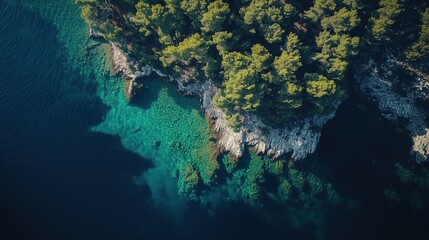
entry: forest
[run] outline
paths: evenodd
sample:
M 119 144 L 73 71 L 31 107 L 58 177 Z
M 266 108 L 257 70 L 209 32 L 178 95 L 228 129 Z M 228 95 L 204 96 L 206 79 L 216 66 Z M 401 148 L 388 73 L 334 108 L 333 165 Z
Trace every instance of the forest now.
M 106 39 L 122 43 L 133 58 L 143 65 L 148 64 L 164 70 L 170 75 L 181 78 L 187 83 L 209 80 L 221 89 L 214 98 L 214 104 L 225 112 L 231 126 L 237 128 L 240 123 L 240 114 L 252 111 L 274 126 L 280 126 L 288 120 L 314 114 L 325 114 L 330 112 L 335 104 L 343 100 L 348 94 L 349 83 L 346 79 L 354 60 L 359 52 L 376 57 L 388 51 L 397 53 L 410 63 L 427 62 L 429 53 L 429 10 L 427 2 L 415 0 L 382 0 L 378 1 L 360 0 L 324 0 L 306 1 L 284 0 L 132 0 L 76 0 L 82 7 L 82 15 L 91 27 L 103 33 Z M 411 19 L 407 16 L 417 16 Z

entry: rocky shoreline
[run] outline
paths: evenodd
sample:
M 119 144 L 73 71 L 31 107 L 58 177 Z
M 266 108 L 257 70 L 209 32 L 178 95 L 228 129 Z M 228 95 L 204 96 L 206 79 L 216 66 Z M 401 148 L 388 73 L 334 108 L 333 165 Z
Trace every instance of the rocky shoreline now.
M 135 90 L 139 85 L 136 81 L 137 78 L 148 76 L 154 73 L 161 77 L 165 77 L 176 84 L 179 91 L 186 95 L 194 95 L 200 98 L 202 110 L 212 125 L 212 130 L 217 137 L 217 144 L 219 149 L 223 152 L 228 152 L 233 157 L 238 158 L 242 156 L 246 144 L 254 148 L 257 153 L 262 153 L 273 158 L 277 158 L 284 155 L 289 154 L 292 160 L 300 160 L 315 152 L 321 134 L 321 130 L 325 123 L 335 116 L 335 110 L 330 115 L 309 117 L 289 124 L 281 129 L 275 129 L 264 124 L 260 118 L 254 114 L 246 113 L 242 126 L 238 132 L 237 132 L 227 125 L 226 117 L 222 110 L 213 106 L 212 101 L 213 97 L 219 89 L 208 81 L 201 82 L 190 84 L 185 84 L 183 80 L 171 77 L 154 68 L 147 66 L 138 69 L 136 64 L 128 59 L 127 53 L 123 52 L 116 43 L 111 43 L 111 48 L 112 66 L 114 74 L 121 74 L 127 82 L 126 87 L 126 95 L 129 99 L 133 97 Z M 337 109 L 339 102 L 333 106 Z
M 144 86 L 137 82 L 138 78 L 146 76 L 149 76 L 152 72 L 136 71 L 132 69 L 137 69 L 137 66 L 134 64 L 130 64 L 127 54 L 120 49 L 119 46 L 113 43 L 110 43 L 110 47 L 111 63 L 112 73 L 115 75 L 121 75 L 124 80 L 126 80 L 125 93 L 128 100 L 131 100 L 136 94 L 136 90 Z
M 429 160 L 429 126 L 427 122 L 428 114 L 418 102 L 424 92 L 428 91 L 429 87 L 426 81 L 419 76 L 414 79 L 410 79 L 414 84 L 410 87 L 406 88 L 398 83 L 398 77 L 395 73 L 398 69 L 403 68 L 402 64 L 390 55 L 385 64 L 379 66 L 372 60 L 365 64 L 359 64 L 355 76 L 358 86 L 359 91 L 367 98 L 376 104 L 382 115 L 389 120 L 397 123 L 401 120 L 405 120 L 406 124 L 406 128 L 411 136 L 413 144 L 410 154 L 418 163 Z
M 202 109 L 211 124 L 211 128 L 217 139 L 217 144 L 220 151 L 230 153 L 233 157 L 238 158 L 242 156 L 246 145 L 254 148 L 255 152 L 265 154 L 270 157 L 277 158 L 286 154 L 293 160 L 301 160 L 314 153 L 320 138 L 322 127 L 335 116 L 335 112 L 340 103 L 334 104 L 334 111 L 327 115 L 308 117 L 298 121 L 289 123 L 284 127 L 280 129 L 273 128 L 264 124 L 260 118 L 254 114 L 248 113 L 243 116 L 243 123 L 239 131 L 235 131 L 227 125 L 226 117 L 222 110 L 212 104 L 213 97 L 219 89 L 208 81 L 186 84 L 182 79 L 174 78 L 163 73 L 159 70 L 147 65 L 139 69 L 136 63 L 131 61 L 116 43 L 110 43 L 111 47 L 112 72 L 121 76 L 126 80 L 125 95 L 130 100 L 135 94 L 136 90 L 142 86 L 136 79 L 154 74 L 167 79 L 177 85 L 177 89 L 184 94 L 198 96 L 200 100 Z M 377 66 L 372 60 L 367 64 L 361 64 L 356 67 L 357 71 L 355 75 L 359 91 L 377 105 L 383 116 L 389 120 L 396 122 L 404 118 L 407 122 L 406 127 L 413 139 L 413 147 L 410 153 L 417 162 L 422 162 L 429 159 L 429 128 L 426 121 L 427 113 L 415 103 L 420 98 L 422 92 L 427 92 L 428 84 L 418 77 L 412 89 L 407 89 L 405 96 L 398 94 L 393 87 L 397 77 L 393 75 L 393 68 L 404 67 L 391 57 L 384 66 Z

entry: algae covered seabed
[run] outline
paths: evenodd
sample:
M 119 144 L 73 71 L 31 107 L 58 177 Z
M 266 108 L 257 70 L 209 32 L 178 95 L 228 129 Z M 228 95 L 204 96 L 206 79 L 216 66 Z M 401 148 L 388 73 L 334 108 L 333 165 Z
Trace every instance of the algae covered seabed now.
M 315 200 L 311 194 L 302 194 L 285 204 L 277 204 L 278 199 L 266 197 L 264 206 L 252 206 L 241 201 L 227 203 L 223 201 L 214 209 L 179 197 L 176 180 L 178 171 L 190 163 L 196 163 L 195 168 L 207 169 L 208 176 L 212 166 L 203 164 L 199 159 L 209 158 L 212 143 L 207 122 L 200 110 L 198 99 L 179 95 L 172 84 L 157 78 L 147 79 L 139 97 L 129 105 L 124 96 L 124 82 L 118 77 L 112 77 L 109 70 L 108 43 L 88 39 L 86 24 L 81 20 L 78 7 L 71 1 L 0 0 L 0 139 L 0 239 L 244 239 L 264 238 L 277 239 L 372 239 L 379 238 L 402 239 L 426 239 L 428 228 L 426 199 L 420 191 L 427 190 L 427 180 L 421 172 L 414 176 L 408 174 L 404 185 L 397 173 L 406 171 L 394 163 L 400 162 L 407 167 L 408 150 L 411 146 L 410 139 L 402 132 L 380 120 L 374 110 L 362 100 L 354 95 L 341 106 L 336 117 L 325 128 L 316 154 L 305 162 L 295 164 L 295 170 L 286 173 L 309 182 L 317 176 L 324 178 L 342 199 L 337 205 L 323 201 Z M 276 192 L 272 178 L 267 177 L 262 185 L 264 193 Z M 291 181 L 293 192 L 298 190 L 299 181 Z M 260 159 L 248 156 L 251 162 L 259 163 Z M 223 197 L 212 193 L 211 200 Z M 200 181 L 210 182 L 209 177 Z M 225 190 L 213 190 L 224 194 Z

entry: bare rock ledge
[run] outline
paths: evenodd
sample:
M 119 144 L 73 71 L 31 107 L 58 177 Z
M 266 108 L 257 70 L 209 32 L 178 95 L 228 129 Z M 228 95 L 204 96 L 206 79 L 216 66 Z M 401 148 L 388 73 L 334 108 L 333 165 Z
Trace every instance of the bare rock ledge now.
M 227 126 L 227 121 L 222 110 L 213 106 L 212 101 L 213 97 L 219 89 L 208 81 L 200 82 L 186 85 L 182 79 L 174 78 L 163 73 L 159 70 L 148 66 L 138 69 L 136 64 L 129 60 L 126 53 L 119 49 L 116 43 L 111 43 L 112 47 L 112 65 L 114 74 L 121 74 L 129 83 L 126 88 L 127 97 L 132 97 L 133 88 L 135 87 L 134 82 L 137 77 L 148 76 L 154 73 L 161 77 L 167 78 L 171 81 L 176 83 L 178 90 L 187 95 L 194 95 L 199 96 L 202 105 L 202 109 L 207 117 L 211 119 L 212 125 L 212 131 L 216 134 L 218 147 L 223 151 L 228 152 L 234 157 L 238 158 L 242 156 L 245 145 L 253 146 L 256 152 L 265 154 L 273 158 L 277 158 L 285 154 L 290 154 L 292 160 L 300 160 L 315 152 L 321 134 L 321 130 L 324 124 L 335 116 L 335 111 L 325 116 L 320 116 L 308 117 L 299 121 L 288 123 L 283 129 L 276 129 L 265 125 L 259 117 L 254 114 L 250 113 L 245 114 L 243 125 L 239 131 L 235 132 L 231 127 Z M 336 110 L 339 104 L 339 102 L 334 104 Z M 130 66 L 138 70 L 133 71 Z
M 390 121 L 397 122 L 401 119 L 406 120 L 406 128 L 411 136 L 413 142 L 413 146 L 410 152 L 411 156 L 418 162 L 428 161 L 429 157 L 429 129 L 426 120 L 428 116 L 428 112 L 423 109 L 416 102 L 420 96 L 423 89 L 422 88 L 429 87 L 420 81 L 424 80 L 420 78 L 415 79 L 414 84 L 411 88 L 405 90 L 406 94 L 399 94 L 393 87 L 397 77 L 393 74 L 393 70 L 401 65 L 391 56 L 385 65 L 377 66 L 372 59 L 369 63 L 359 65 L 355 77 L 357 81 L 360 92 L 372 101 L 377 104 L 378 108 L 383 116 Z

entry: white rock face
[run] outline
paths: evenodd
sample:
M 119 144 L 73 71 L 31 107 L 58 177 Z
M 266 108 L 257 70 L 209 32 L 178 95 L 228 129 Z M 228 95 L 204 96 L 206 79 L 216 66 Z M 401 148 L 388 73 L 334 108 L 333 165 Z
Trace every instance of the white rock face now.
M 152 69 L 158 76 L 163 77 L 167 77 L 169 76 L 156 69 L 152 68 Z
M 415 158 L 417 162 L 427 161 L 429 158 L 429 129 L 426 120 L 428 115 L 428 111 L 417 105 L 416 100 L 421 96 L 420 92 L 425 86 L 425 84 L 420 83 L 421 79 L 416 79 L 412 88 L 405 89 L 406 93 L 402 95 L 395 91 L 393 87 L 394 83 L 397 79 L 392 70 L 398 67 L 397 61 L 392 58 L 383 66 L 379 67 L 372 61 L 365 65 L 360 65 L 355 77 L 358 82 L 359 90 L 371 100 L 377 104 L 379 109 L 384 117 L 391 121 L 397 122 L 400 118 L 407 120 L 406 128 L 409 131 L 413 141 L 413 146 L 410 154 Z M 410 83 L 414 80 L 410 79 Z
M 88 33 L 89 37 L 94 38 L 103 38 L 104 36 L 103 34 L 91 28 L 90 28 Z
M 135 89 L 142 87 L 142 84 L 140 84 L 136 81 L 138 78 L 150 76 L 152 73 L 152 67 L 147 65 L 141 68 L 141 72 L 140 70 L 133 71 L 131 67 L 134 69 L 138 69 L 137 65 L 134 62 L 130 61 L 126 53 L 121 50 L 115 43 L 110 43 L 111 47 L 111 57 L 113 72 L 113 74 L 121 75 L 127 82 L 125 90 L 126 96 L 128 100 L 132 99 L 136 93 Z
M 132 96 L 136 77 L 148 76 L 153 72 L 162 77 L 168 77 L 170 81 L 177 83 L 178 90 L 188 95 L 195 95 L 200 97 L 203 111 L 212 121 L 212 130 L 217 136 L 218 145 L 223 151 L 227 151 L 233 156 L 239 158 L 243 153 L 245 145 L 253 146 L 258 153 L 263 153 L 271 157 L 276 158 L 286 154 L 291 154 L 292 160 L 300 160 L 313 153 L 316 149 L 320 136 L 321 129 L 326 122 L 334 117 L 335 111 L 328 115 L 309 117 L 296 122 L 290 123 L 285 127 L 281 129 L 275 129 L 265 125 L 259 117 L 254 114 L 245 114 L 242 128 L 237 132 L 228 126 L 225 114 L 219 109 L 213 106 L 212 101 L 213 97 L 219 89 L 208 81 L 201 83 L 187 84 L 180 79 L 176 79 L 165 74 L 160 71 L 149 66 L 145 66 L 139 71 L 132 71 L 130 65 L 136 67 L 136 64 L 129 61 L 126 54 L 122 51 L 112 42 L 112 62 L 115 74 L 121 74 L 127 79 L 131 81 L 128 86 L 127 91 L 127 96 Z M 339 102 L 333 105 L 337 109 Z
M 115 74 L 120 74 L 127 80 L 131 80 L 135 78 L 136 77 L 135 73 L 131 70 L 128 58 L 127 57 L 126 53 L 123 52 L 116 44 L 112 43 L 111 44 L 111 57 L 113 72 Z
M 202 108 L 205 112 L 207 116 L 213 120 L 212 130 L 217 134 L 218 144 L 222 150 L 227 151 L 234 157 L 240 157 L 243 153 L 245 144 L 253 146 L 258 153 L 263 153 L 274 158 L 280 157 L 281 155 L 290 153 L 292 159 L 297 160 L 303 159 L 307 156 L 315 151 L 320 137 L 320 133 L 321 129 L 326 122 L 334 117 L 335 111 L 328 115 L 311 117 L 292 123 L 281 129 L 275 129 L 265 125 L 259 117 L 254 114 L 247 113 L 244 117 L 243 127 L 237 132 L 227 125 L 227 121 L 223 112 L 219 109 L 213 106 L 211 101 L 218 90 L 214 85 L 207 81 L 203 83 L 192 84 L 184 87 L 180 79 L 174 79 L 178 84 L 179 90 L 184 91 L 188 94 L 200 95 L 202 103 Z M 335 109 L 337 109 L 339 103 L 335 103 Z
M 141 73 L 143 74 L 140 76 L 150 76 L 152 73 L 152 67 L 148 65 L 146 65 L 140 69 L 143 71 Z

